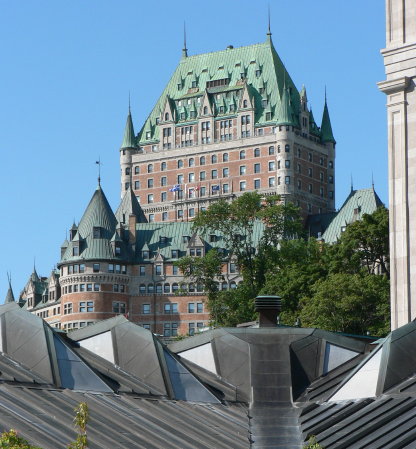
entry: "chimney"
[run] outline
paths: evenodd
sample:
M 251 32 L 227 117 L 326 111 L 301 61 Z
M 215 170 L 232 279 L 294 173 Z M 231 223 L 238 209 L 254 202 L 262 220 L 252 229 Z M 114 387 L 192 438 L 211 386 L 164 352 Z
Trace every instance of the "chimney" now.
M 129 217 L 129 243 L 131 244 L 135 244 L 136 242 L 136 227 L 137 219 L 136 215 L 132 214 L 130 214 Z
M 259 314 L 259 327 L 275 327 L 277 324 L 277 316 L 279 315 L 281 308 L 281 296 L 274 296 L 264 295 L 262 296 L 257 296 L 255 300 L 255 309 Z

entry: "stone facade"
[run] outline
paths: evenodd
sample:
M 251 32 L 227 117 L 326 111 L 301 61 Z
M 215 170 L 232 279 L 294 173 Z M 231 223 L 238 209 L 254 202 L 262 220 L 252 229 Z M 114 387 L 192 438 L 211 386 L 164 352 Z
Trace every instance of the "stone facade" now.
M 416 123 L 416 92 L 415 88 L 416 70 L 416 0 L 386 0 L 386 48 L 382 50 L 386 73 L 386 81 L 380 82 L 379 87 L 387 96 L 389 175 L 390 246 L 391 272 L 391 316 L 392 330 L 416 319 Z

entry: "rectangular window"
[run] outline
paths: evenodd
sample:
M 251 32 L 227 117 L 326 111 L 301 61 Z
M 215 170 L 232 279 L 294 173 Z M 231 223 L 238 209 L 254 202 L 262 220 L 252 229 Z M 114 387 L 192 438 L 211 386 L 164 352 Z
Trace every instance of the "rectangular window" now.
M 116 264 L 115 267 L 115 272 L 118 274 L 122 273 L 121 272 L 121 266 L 120 264 Z
M 223 168 L 222 171 L 222 176 L 224 177 L 228 177 L 229 175 L 229 170 L 226 166 L 226 168 Z
M 80 292 L 84 292 L 85 290 L 85 284 L 80 284 Z
M 268 164 L 268 171 L 274 171 L 275 169 L 275 161 L 269 161 Z
M 110 273 L 114 273 L 114 264 L 108 264 L 108 272 Z
M 224 184 L 222 185 L 223 191 L 223 193 L 228 193 L 229 191 L 229 186 L 228 184 Z
M 236 273 L 237 270 L 236 265 L 235 263 L 230 263 L 229 268 L 229 272 L 232 273 Z
M 80 273 L 84 273 L 85 271 L 85 264 L 80 264 L 79 267 L 79 271 Z
M 240 175 L 242 175 L 246 174 L 246 166 L 240 166 L 239 171 Z
M 64 315 L 69 314 L 71 314 L 73 309 L 72 307 L 72 303 L 65 303 L 64 306 Z
M 240 185 L 240 191 L 245 191 L 246 189 L 246 183 L 245 181 L 241 181 L 239 185 Z
M 119 284 L 113 284 L 113 292 L 119 292 Z
M 259 179 L 255 179 L 254 182 L 254 189 L 256 190 L 260 189 L 261 184 L 261 180 Z
M 188 303 L 188 313 L 195 313 L 195 303 Z
M 290 176 L 285 176 L 285 184 L 288 185 L 290 184 Z
M 290 168 L 290 160 L 285 160 L 285 168 Z
M 94 283 L 94 291 L 99 291 L 100 289 L 100 284 L 96 283 Z
M 162 265 L 155 265 L 155 275 L 160 276 L 162 275 Z
M 203 303 L 197 303 L 197 313 L 203 313 Z
M 166 186 L 167 184 L 167 177 L 163 176 L 162 178 L 161 176 L 161 186 Z
M 178 267 L 174 265 L 172 267 L 172 275 L 178 275 L 179 273 L 179 267 Z
M 120 314 L 125 314 L 126 312 L 126 303 L 122 302 L 113 302 L 113 313 Z
M 98 263 L 94 263 L 93 266 L 93 272 L 97 273 L 98 272 L 100 271 L 100 264 Z
M 191 337 L 192 336 L 195 334 L 195 323 L 188 323 L 188 333 Z
M 147 203 L 150 204 L 154 202 L 154 195 L 152 194 L 148 194 L 147 197 Z
M 142 313 L 145 314 L 150 314 L 151 312 L 151 308 L 150 304 L 143 304 L 142 307 Z
M 255 163 L 254 166 L 254 173 L 260 173 L 260 163 Z
M 139 269 L 139 275 L 141 276 L 145 276 L 145 266 L 140 266 Z
M 211 171 L 211 178 L 213 179 L 217 179 L 218 177 L 218 171 L 215 169 Z

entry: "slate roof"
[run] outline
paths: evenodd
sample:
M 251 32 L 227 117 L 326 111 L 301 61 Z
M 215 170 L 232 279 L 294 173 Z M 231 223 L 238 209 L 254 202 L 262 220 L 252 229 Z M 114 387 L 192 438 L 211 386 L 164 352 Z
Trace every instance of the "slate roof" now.
M 11 284 L 9 280 L 9 287 L 5 298 L 4 303 L 10 303 L 15 301 L 13 290 Z
M 369 188 L 367 189 L 352 190 L 350 194 L 345 201 L 336 215 L 329 224 L 322 236 L 326 243 L 336 243 L 342 232 L 342 228 L 353 222 L 362 218 L 363 214 L 371 214 L 379 207 L 384 205 L 373 188 Z

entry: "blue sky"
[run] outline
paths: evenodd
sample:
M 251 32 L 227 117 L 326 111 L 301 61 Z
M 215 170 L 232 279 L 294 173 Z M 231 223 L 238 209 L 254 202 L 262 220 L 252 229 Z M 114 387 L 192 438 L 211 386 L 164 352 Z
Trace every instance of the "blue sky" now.
M 11 271 L 15 297 L 19 294 L 32 270 L 34 257 L 38 273 L 47 276 L 59 260 L 61 244 L 74 219 L 79 220 L 97 184 L 96 159 L 102 159 L 102 186 L 114 209 L 119 202 L 119 149 L 126 117 L 130 90 L 134 124 L 137 132 L 180 60 L 183 37 L 183 21 L 186 20 L 189 54 L 220 50 L 231 44 L 236 47 L 264 41 L 267 29 L 267 6 L 270 2 L 272 31 L 275 47 L 299 89 L 304 83 L 317 121 L 321 120 L 325 86 L 334 134 L 337 141 L 336 172 L 336 197 L 338 208 L 349 193 L 352 174 L 355 188 L 370 187 L 373 172 L 376 190 L 387 204 L 387 149 L 385 99 L 375 84 L 385 78 L 380 49 L 385 46 L 384 4 L 383 0 L 320 0 L 276 1 L 252 0 L 174 1 L 143 2 L 136 0 L 56 0 L 18 1 L 0 0 L 0 176 L 1 182 L 0 199 L 2 247 L 0 265 L 0 303 L 7 292 L 7 271 Z

